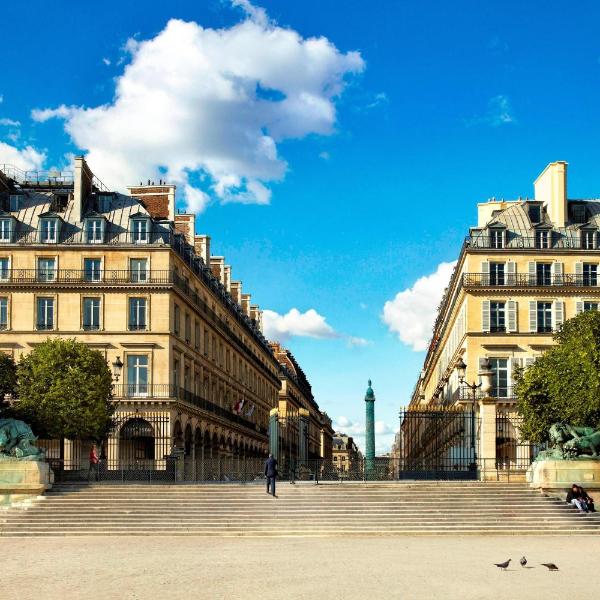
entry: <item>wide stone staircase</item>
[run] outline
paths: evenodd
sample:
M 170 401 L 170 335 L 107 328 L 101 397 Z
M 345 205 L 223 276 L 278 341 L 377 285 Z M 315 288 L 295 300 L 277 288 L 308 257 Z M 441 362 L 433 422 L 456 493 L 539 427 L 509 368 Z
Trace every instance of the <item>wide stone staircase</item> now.
M 253 484 L 164 485 L 156 484 L 63 484 L 57 486 L 28 508 L 11 508 L 0 514 L 0 536 L 332 536 L 355 535 L 452 534 L 600 534 L 600 519 L 596 514 L 584 515 L 559 500 L 544 497 L 520 483 L 422 482 L 316 484 L 279 482 L 277 499 L 267 496 L 263 485 Z

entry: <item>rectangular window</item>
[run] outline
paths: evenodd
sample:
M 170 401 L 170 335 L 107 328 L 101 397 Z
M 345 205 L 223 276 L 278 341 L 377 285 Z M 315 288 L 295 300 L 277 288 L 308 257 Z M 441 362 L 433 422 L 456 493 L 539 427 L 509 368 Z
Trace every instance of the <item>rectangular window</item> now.
M 145 219 L 137 219 L 133 221 L 133 243 L 148 243 L 148 221 Z
M 54 327 L 55 310 L 54 309 L 54 298 L 46 297 L 37 297 L 37 315 L 36 330 L 52 330 Z
M 48 282 L 56 280 L 56 258 L 38 258 L 37 280 L 43 282 Z
M 102 219 L 88 219 L 86 222 L 86 235 L 88 243 L 102 243 L 103 239 L 103 224 L 104 224 Z
M 531 223 L 536 224 L 540 223 L 541 221 L 541 206 L 539 205 L 530 205 L 529 208 L 529 215 Z
M 10 263 L 9 258 L 2 257 L 4 258 L 0 258 L 0 280 L 4 281 L 8 281 L 10 278 Z
M 505 302 L 490 302 L 490 331 L 495 332 L 502 332 L 506 331 L 505 312 Z
M 596 302 L 593 302 L 587 301 L 583 303 L 583 308 L 584 312 L 591 311 L 598 311 L 600 306 L 600 303 Z
M 84 258 L 84 281 L 92 281 L 94 282 L 101 281 L 102 277 L 102 271 L 101 267 L 102 263 L 101 259 L 91 258 Z
M 180 331 L 180 311 L 179 307 L 176 303 L 174 306 L 174 331 L 175 335 L 179 335 Z
M 208 357 L 209 351 L 209 338 L 208 331 L 205 327 L 204 332 L 204 355 Z
M 550 231 L 536 231 L 536 247 L 541 249 L 550 248 Z
M 597 277 L 598 273 L 598 265 L 593 263 L 583 263 L 583 286 L 598 286 L 598 281 Z
M 127 386 L 128 388 L 127 395 L 132 396 L 148 396 L 148 355 L 130 355 L 127 356 Z
M 493 373 L 492 382 L 493 387 L 492 390 L 492 397 L 503 398 L 508 397 L 508 359 L 504 358 L 490 358 L 491 369 Z
M 112 199 L 112 195 L 98 195 L 98 212 L 104 213 L 105 212 L 109 212 L 111 209 Z
M 83 298 L 83 330 L 100 330 L 100 298 Z
M 129 330 L 145 330 L 147 322 L 146 305 L 146 298 L 133 297 L 129 299 Z
M 582 231 L 581 233 L 582 249 L 595 249 L 596 246 L 595 241 L 595 231 Z
M 9 198 L 9 208 L 10 212 L 15 212 L 20 210 L 21 208 L 21 195 L 16 194 L 12 194 Z
M 10 243 L 12 240 L 12 219 L 0 219 L 0 243 Z
M 552 303 L 550 302 L 541 301 L 537 303 L 537 331 L 541 333 L 545 333 L 552 332 Z
M 491 248 L 504 248 L 504 241 L 505 239 L 504 234 L 504 230 L 493 230 L 493 228 L 490 232 Z
M 537 262 L 536 265 L 536 285 L 551 285 L 552 281 L 551 267 L 551 263 L 541 263 Z
M 132 282 L 146 282 L 148 279 L 148 262 L 146 258 L 140 259 L 135 259 L 131 258 L 130 261 L 130 274 Z
M 490 265 L 490 285 L 505 285 L 505 263 L 491 262 Z
M 187 343 L 191 343 L 191 319 L 190 315 L 186 313 L 185 318 L 185 339 Z
M 0 297 L 0 330 L 8 330 L 8 297 Z
M 198 322 L 196 322 L 195 325 L 194 339 L 195 343 L 195 349 L 198 350 L 200 349 L 200 343 L 201 345 L 200 336 L 200 326 Z
M 57 238 L 58 228 L 57 219 L 43 219 L 41 222 L 41 243 L 57 243 Z

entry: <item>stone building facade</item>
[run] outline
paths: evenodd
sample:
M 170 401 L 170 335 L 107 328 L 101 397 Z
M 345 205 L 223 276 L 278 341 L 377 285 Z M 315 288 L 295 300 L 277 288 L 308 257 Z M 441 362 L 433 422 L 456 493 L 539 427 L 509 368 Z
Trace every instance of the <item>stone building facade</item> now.
M 72 337 L 100 351 L 110 365 L 124 365 L 114 389 L 118 421 L 108 461 L 116 465 L 133 457 L 139 461 L 162 460 L 174 447 L 189 457 L 263 457 L 268 450 L 268 423 L 270 410 L 279 405 L 282 380 L 308 405 L 310 426 L 309 454 L 319 452 L 319 411 L 312 397 L 306 399 L 298 379 L 282 373 L 281 365 L 262 333 L 261 311 L 242 290 L 242 283 L 232 279 L 232 270 L 222 257 L 210 255 L 210 237 L 195 234 L 195 216 L 175 212 L 175 186 L 161 183 L 130 187 L 130 196 L 107 190 L 91 171 L 83 158 L 76 158 L 74 174 L 47 173 L 41 176 L 4 166 L 0 172 L 0 350 L 12 354 L 16 360 L 48 337 Z
M 335 432 L 333 439 L 333 451 L 332 455 L 333 465 L 339 472 L 351 472 L 362 467 L 362 456 L 357 446 L 352 437 L 340 432 Z
M 519 436 L 519 418 L 515 409 L 514 379 L 517 368 L 527 368 L 542 353 L 553 345 L 553 333 L 564 321 L 586 310 L 598 310 L 600 303 L 599 271 L 600 255 L 600 201 L 567 198 L 567 163 L 555 162 L 548 165 L 534 183 L 535 193 L 533 199 L 502 200 L 492 199 L 478 205 L 478 224 L 471 229 L 461 249 L 456 266 L 442 300 L 423 367 L 410 402 L 411 411 L 434 409 L 440 407 L 473 406 L 479 427 L 478 446 L 474 450 L 482 469 L 495 478 L 501 469 L 524 470 L 537 450 Z M 492 373 L 492 392 L 486 397 L 461 385 L 456 367 L 460 360 L 467 364 L 465 382 L 478 383 L 483 359 L 489 359 Z M 411 445 L 411 439 L 396 443 L 396 451 Z

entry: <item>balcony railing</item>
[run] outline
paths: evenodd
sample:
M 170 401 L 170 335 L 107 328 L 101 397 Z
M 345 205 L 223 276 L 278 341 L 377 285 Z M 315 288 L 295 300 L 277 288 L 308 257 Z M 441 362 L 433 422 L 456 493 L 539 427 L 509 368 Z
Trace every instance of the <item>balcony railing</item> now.
M 458 396 L 461 401 L 472 401 L 474 394 L 476 400 L 487 397 L 495 398 L 500 401 L 505 400 L 515 400 L 515 390 L 514 386 L 502 387 L 494 387 L 489 393 L 485 394 L 482 392 L 480 388 L 474 391 L 461 385 Z
M 465 241 L 467 247 L 474 248 L 500 250 L 533 249 L 543 251 L 551 251 L 557 249 L 567 249 L 597 251 L 600 249 L 597 244 L 590 244 L 587 240 L 583 240 L 578 236 L 570 236 L 552 232 L 551 238 L 546 242 L 541 242 L 540 238 L 532 236 L 522 236 L 508 231 L 507 238 L 500 244 L 497 238 L 491 236 L 481 235 L 468 236 Z
M 205 411 L 225 419 L 231 423 L 240 425 L 260 434 L 265 435 L 268 433 L 266 428 L 254 423 L 248 419 L 214 403 L 192 392 L 170 384 L 121 384 L 113 386 L 113 394 L 114 398 L 119 399 L 127 398 L 134 399 L 138 398 L 151 399 L 163 399 L 167 398 L 178 399 L 193 405 Z
M 0 271 L 0 285 L 9 283 L 16 284 L 70 284 L 83 283 L 87 285 L 134 285 L 157 284 L 169 284 L 173 282 L 172 272 L 168 270 L 141 271 L 137 270 L 98 270 L 55 269 L 42 268 L 40 269 L 7 269 Z
M 500 276 L 496 274 L 482 273 L 464 273 L 462 277 L 463 285 L 467 287 L 544 287 L 561 286 L 584 287 L 598 287 L 599 280 L 598 276 L 582 274 L 553 274 L 548 277 L 539 277 L 535 274 L 523 273 L 506 273 Z

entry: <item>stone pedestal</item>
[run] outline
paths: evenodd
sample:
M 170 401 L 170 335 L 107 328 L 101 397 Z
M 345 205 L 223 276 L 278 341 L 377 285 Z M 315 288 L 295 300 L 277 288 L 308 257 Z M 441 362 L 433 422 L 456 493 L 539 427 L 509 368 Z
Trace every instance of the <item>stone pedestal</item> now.
M 41 495 L 48 489 L 52 487 L 53 473 L 46 462 L 11 459 L 2 459 L 0 463 L 0 506 L 5 506 L 33 499 Z
M 532 487 L 550 495 L 564 499 L 568 490 L 574 483 L 580 485 L 586 490 L 600 490 L 600 459 L 595 459 L 567 460 L 542 460 L 534 461 L 527 471 L 527 480 Z

